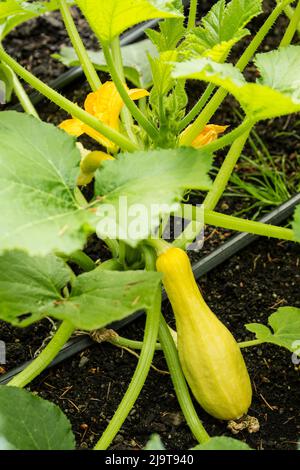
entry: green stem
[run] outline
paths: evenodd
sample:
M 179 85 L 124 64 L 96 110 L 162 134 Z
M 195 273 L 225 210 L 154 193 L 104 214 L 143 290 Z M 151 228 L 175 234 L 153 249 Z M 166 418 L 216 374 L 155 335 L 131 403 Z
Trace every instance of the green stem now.
M 177 349 L 168 327 L 162 315 L 161 314 L 159 333 L 160 343 L 163 349 L 168 368 L 170 372 L 177 398 L 188 425 L 195 438 L 197 439 L 199 443 L 203 443 L 209 440 L 210 438 L 199 418 L 193 404 L 179 361 Z
M 120 95 L 125 105 L 131 113 L 138 123 L 147 133 L 154 141 L 158 138 L 159 134 L 158 130 L 147 119 L 134 102 L 130 97 L 126 88 L 116 69 L 108 44 L 103 43 L 102 48 L 111 76 Z
M 294 14 L 294 9 L 289 5 L 285 7 L 284 11 L 287 17 L 291 20 Z M 298 24 L 297 30 L 300 35 L 300 25 Z
M 170 249 L 171 245 L 167 242 L 164 240 L 157 238 L 149 238 L 146 243 L 152 247 L 155 251 L 157 255 L 158 256 L 164 253 Z
M 16 61 L 8 55 L 5 51 L 0 48 L 0 59 L 4 61 L 8 65 L 21 77 L 42 94 L 70 114 L 102 134 L 107 138 L 117 144 L 122 149 L 131 152 L 138 150 L 138 147 L 127 138 L 112 128 L 103 123 L 96 118 L 85 111 L 77 105 L 73 103 L 51 88 L 29 72 Z
M 265 341 L 263 340 L 255 339 L 257 340 L 252 340 L 238 343 L 238 345 L 241 349 L 244 348 L 250 347 L 265 343 Z
M 141 350 L 143 346 L 143 342 L 141 341 L 131 340 L 127 338 L 119 336 L 113 340 L 109 340 L 110 343 L 114 345 L 128 348 L 132 349 Z M 155 350 L 162 350 L 161 344 L 157 343 L 155 345 Z
M 205 210 L 214 210 L 226 187 L 236 163 L 241 154 L 242 151 L 251 129 L 250 125 L 247 131 L 234 141 L 218 173 L 209 192 L 208 192 L 204 201 Z M 190 223 L 173 243 L 173 246 L 184 249 L 194 240 L 197 235 L 193 230 L 191 234 Z M 202 223 L 198 228 L 198 234 L 204 228 Z M 240 124 L 236 130 L 242 127 Z M 210 146 L 206 146 L 203 148 L 207 148 Z
M 236 67 L 242 72 L 248 64 L 263 41 L 284 9 L 285 2 L 280 3 L 282 4 L 277 5 L 267 18 L 265 22 L 258 31 L 236 64 Z
M 129 348 L 135 350 L 141 350 L 144 342 L 140 341 L 130 340 L 130 339 L 123 337 L 119 336 L 113 340 L 109 340 L 110 343 L 116 346 L 124 347 Z M 265 341 L 256 339 L 257 340 L 252 340 L 238 343 L 238 345 L 241 349 L 251 347 L 265 343 Z M 155 351 L 159 351 L 163 350 L 162 345 L 158 342 L 155 346 Z
M 22 107 L 26 113 L 35 117 L 39 120 L 39 116 L 37 112 L 28 95 L 19 79 L 12 69 L 6 64 L 7 69 L 9 73 L 11 76 L 13 88 L 16 95 Z M 3 46 L 0 40 L 0 50 L 3 50 Z
M 89 57 L 85 47 L 78 32 L 74 22 L 69 8 L 65 0 L 58 0 L 58 2 L 62 17 L 68 33 L 69 37 L 77 55 L 85 75 L 89 84 L 91 88 L 94 92 L 98 90 L 101 86 L 101 82 L 93 65 Z
M 94 448 L 96 450 L 103 450 L 107 449 L 120 429 L 135 403 L 140 393 L 145 382 L 150 369 L 155 349 L 158 333 L 161 304 L 161 291 L 159 286 L 156 296 L 154 304 L 151 309 L 148 310 L 147 315 L 144 337 L 143 345 L 135 372 L 123 398 L 118 408 L 106 429 Z
M 68 255 L 68 260 L 75 263 L 85 271 L 88 272 L 93 270 L 96 268 L 96 264 L 87 254 L 82 251 L 78 250 L 70 255 L 69 257 Z
M 145 268 L 149 271 L 156 271 L 156 256 L 155 252 L 151 246 L 148 246 L 144 245 L 143 248 L 143 253 L 145 265 Z
M 216 206 L 224 191 L 230 178 L 236 164 L 240 156 L 249 135 L 251 129 L 249 126 L 249 130 L 242 134 L 239 138 L 235 140 L 230 149 L 214 181 L 211 189 L 208 193 L 204 201 L 205 208 L 209 210 L 213 210 Z
M 201 111 L 207 102 L 213 92 L 215 88 L 215 85 L 211 84 L 209 84 L 201 97 L 195 105 L 190 111 L 182 120 L 179 124 L 179 132 L 180 132 L 188 126 L 196 117 Z
M 187 28 L 189 30 L 195 27 L 196 23 L 196 19 L 197 11 L 198 0 L 190 0 L 190 4 L 188 21 Z
M 112 258 L 110 259 L 105 261 L 100 264 L 97 269 L 115 271 L 121 271 L 123 270 L 123 266 L 119 263 L 117 259 Z
M 290 20 L 290 22 L 281 41 L 280 46 L 280 47 L 284 47 L 288 46 L 291 42 L 296 32 L 300 22 L 300 1 L 298 1 L 298 3 L 296 7 Z
M 293 241 L 295 240 L 295 236 L 293 230 L 282 227 L 267 224 L 250 220 L 248 220 L 211 211 L 205 209 L 205 223 L 213 226 L 222 227 L 226 229 L 235 230 L 241 232 L 245 232 L 258 235 L 272 238 L 276 238 L 284 240 Z
M 166 115 L 164 105 L 164 98 L 160 93 L 159 98 L 159 104 L 158 102 L 159 108 L 159 118 L 160 128 L 160 132 L 162 132 L 165 130 L 166 126 Z
M 125 83 L 125 76 L 124 72 L 122 56 L 121 51 L 120 40 L 118 36 L 111 42 L 111 48 L 113 60 L 120 79 Z M 137 143 L 136 137 L 132 129 L 134 124 L 132 116 L 130 112 L 127 107 L 123 107 L 121 113 L 121 118 L 128 136 L 133 142 Z
M 15 73 L 11 70 L 12 75 L 13 79 L 13 83 L 14 91 L 21 105 L 26 113 L 35 117 L 39 120 L 39 116 L 37 112 L 29 98 L 23 86 Z
M 121 265 L 122 265 L 125 269 L 127 265 L 126 260 L 126 243 L 122 240 L 121 240 L 118 242 L 119 246 L 119 251 L 118 260 Z
M 105 244 L 106 244 L 110 251 L 113 258 L 118 258 L 119 256 L 119 243 L 118 241 L 113 239 L 106 238 L 104 239 L 103 240 Z
M 48 344 L 39 355 L 36 359 L 35 359 L 21 372 L 10 381 L 7 385 L 12 386 L 23 388 L 27 385 L 43 371 L 52 361 L 57 355 L 61 349 L 68 340 L 72 334 L 74 330 L 74 326 L 68 321 L 63 321 L 59 328 L 51 340 Z
M 204 128 L 224 100 L 228 93 L 224 88 L 220 88 L 215 94 L 188 130 L 185 132 L 183 140 L 184 141 L 183 145 L 190 145 Z M 236 66 L 242 72 L 251 59 L 258 48 L 273 25 L 284 9 L 284 2 L 276 6 L 263 25 L 259 30 L 246 49 L 237 63 Z

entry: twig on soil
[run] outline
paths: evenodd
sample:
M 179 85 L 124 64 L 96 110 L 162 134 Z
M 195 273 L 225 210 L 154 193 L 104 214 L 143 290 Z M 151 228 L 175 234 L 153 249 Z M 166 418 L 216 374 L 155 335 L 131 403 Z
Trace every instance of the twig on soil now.
M 259 395 L 268 408 L 272 411 L 276 411 L 278 408 L 277 406 L 273 406 L 269 404 L 262 394 L 260 393 Z
M 126 351 L 131 354 L 137 358 L 141 357 L 139 355 L 139 354 L 129 348 L 115 344 L 114 345 L 121 349 Z M 152 363 L 151 368 L 154 370 L 158 373 L 164 375 L 169 375 L 171 374 L 167 371 L 159 369 L 155 366 Z

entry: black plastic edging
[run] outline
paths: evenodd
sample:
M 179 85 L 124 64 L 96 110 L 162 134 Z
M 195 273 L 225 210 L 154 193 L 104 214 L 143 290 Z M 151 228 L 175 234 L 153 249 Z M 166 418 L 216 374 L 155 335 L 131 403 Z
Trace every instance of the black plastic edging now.
M 232 237 L 225 243 L 208 255 L 204 257 L 193 265 L 193 271 L 196 279 L 209 272 L 242 250 L 261 236 L 245 233 L 241 233 Z M 48 367 L 52 367 L 64 361 L 87 348 L 95 343 L 87 334 L 71 339 L 61 350 L 54 360 Z M 289 200 L 260 219 L 260 222 L 278 225 L 292 215 L 296 205 L 300 204 L 300 192 Z M 11 370 L 0 378 L 0 384 L 4 385 L 33 361 L 28 361 L 23 364 Z M 139 311 L 134 314 L 119 322 L 114 323 L 109 327 L 118 330 L 131 323 L 142 315 L 143 311 Z M 163 300 L 165 301 L 167 297 L 165 291 L 163 291 Z

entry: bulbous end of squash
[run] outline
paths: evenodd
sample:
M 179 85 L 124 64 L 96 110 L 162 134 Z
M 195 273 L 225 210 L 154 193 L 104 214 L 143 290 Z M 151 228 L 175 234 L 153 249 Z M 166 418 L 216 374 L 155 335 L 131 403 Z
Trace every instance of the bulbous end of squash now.
M 223 420 L 232 420 L 240 418 L 248 411 L 252 398 L 252 388 L 248 372 L 241 352 L 235 340 L 227 328 L 211 313 L 210 324 L 203 328 L 203 323 L 192 321 L 187 326 L 187 322 L 177 322 L 178 336 L 178 348 L 181 365 L 188 383 L 195 397 L 205 411 L 217 418 Z
M 196 399 L 207 412 L 218 419 L 225 420 L 237 419 L 246 414 L 251 403 L 252 391 L 249 375 L 240 349 L 234 338 L 225 325 L 221 323 L 208 306 L 204 300 L 195 281 L 188 257 L 184 251 L 177 248 L 171 248 L 159 256 L 157 260 L 157 269 L 164 274 L 163 280 L 165 288 L 172 305 L 175 316 L 178 336 L 177 340 L 179 356 L 183 371 L 190 387 Z

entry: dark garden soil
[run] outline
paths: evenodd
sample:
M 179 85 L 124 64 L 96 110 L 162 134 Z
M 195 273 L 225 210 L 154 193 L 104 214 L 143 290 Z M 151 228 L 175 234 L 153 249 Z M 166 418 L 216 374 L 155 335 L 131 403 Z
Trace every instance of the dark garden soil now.
M 289 305 L 300 307 L 300 247 L 291 243 L 262 239 L 201 279 L 200 286 L 208 303 L 218 316 L 230 329 L 239 341 L 253 338 L 244 327 L 245 323 L 267 321 L 268 316 L 280 306 Z M 94 346 L 57 367 L 47 371 L 32 383 L 31 390 L 59 405 L 70 419 L 80 448 L 91 448 L 102 432 L 119 404 L 132 376 L 137 360 L 131 353 L 107 344 Z M 245 350 L 245 357 L 252 380 L 254 393 L 253 402 L 249 414 L 258 418 L 261 428 L 257 434 L 240 433 L 239 438 L 247 441 L 254 449 L 294 449 L 299 439 L 300 422 L 299 418 L 300 396 L 299 370 L 293 365 L 290 353 L 269 344 Z M 152 369 L 141 395 L 113 444 L 113 449 L 142 449 L 151 433 L 158 432 L 168 449 L 186 449 L 196 444 L 180 411 L 169 375 L 165 373 L 166 367 L 162 353 L 156 353 L 154 364 L 158 370 Z M 58 14 L 52 14 L 30 22 L 9 36 L 5 45 L 8 51 L 30 70 L 46 82 L 51 81 L 67 69 L 49 57 L 63 45 L 70 45 Z M 299 141 L 300 123 L 299 116 L 265 122 L 257 126 L 257 132 L 264 141 L 274 159 L 286 156 L 288 178 L 293 178 L 300 146 Z M 46 319 L 38 324 L 25 329 L 16 329 L 0 322 L 0 339 L 5 341 L 7 346 L 7 363 L 0 373 L 7 371 L 33 356 L 53 327 L 51 322 Z M 231 232 L 208 227 L 206 244 L 198 254 L 193 254 L 193 260 L 198 259 L 228 239 Z M 249 207 L 254 201 L 248 198 L 239 199 L 226 197 L 219 203 L 218 210 L 225 213 L 233 213 Z M 42 119 L 57 124 L 67 117 L 65 113 L 57 110 L 56 106 L 43 101 L 37 108 Z M 211 435 L 232 435 L 226 428 L 226 423 L 216 421 L 197 407 L 198 413 Z M 233 99 L 227 99 L 212 122 L 235 125 L 232 111 L 236 105 Z M 63 91 L 65 95 L 81 105 L 89 91 L 86 83 L 80 81 Z M 282 17 L 261 49 L 266 51 L 278 45 L 287 21 Z M 100 241 L 93 236 L 85 250 L 95 259 L 107 259 L 108 252 Z M 97 43 L 81 16 L 74 10 L 75 18 L 87 47 L 97 49 Z M 121 334 L 130 338 L 141 338 L 143 333 L 143 318 L 123 329 Z M 190 106 L 195 102 L 202 89 L 198 82 L 189 82 Z M 171 324 L 174 317 L 167 302 L 163 308 Z M 265 16 L 252 21 L 252 31 L 256 31 Z M 254 78 L 253 67 L 249 66 L 247 70 L 248 79 Z M 191 195 L 192 202 L 201 202 L 201 195 Z M 233 58 L 238 57 L 241 51 L 241 45 L 233 51 Z M 245 154 L 251 156 L 251 147 L 246 147 Z M 86 138 L 83 143 L 88 147 L 92 143 Z M 221 162 L 222 156 L 215 162 L 216 166 Z
M 267 322 L 267 317 L 280 306 L 289 305 L 300 307 L 300 275 L 299 271 L 300 249 L 294 244 L 275 241 L 262 240 L 201 279 L 200 286 L 208 303 L 221 320 L 229 327 L 239 341 L 254 338 L 245 329 L 243 325 L 250 322 Z M 96 345 L 52 370 L 46 372 L 31 385 L 31 390 L 59 405 L 70 418 L 80 447 L 91 447 L 103 431 L 121 400 L 133 374 L 137 359 L 125 350 L 107 344 Z M 261 430 L 255 434 L 241 433 L 238 437 L 256 449 L 293 449 L 298 441 L 300 428 L 300 384 L 299 369 L 295 370 L 290 353 L 271 345 L 264 345 L 243 351 L 252 380 L 254 397 L 249 414 L 259 419 Z M 152 369 L 140 397 L 113 444 L 113 449 L 138 449 L 143 447 L 151 433 L 158 432 L 168 449 L 187 449 L 195 443 L 181 413 L 174 392 L 170 376 L 159 371 L 167 371 L 162 353 L 156 353 L 154 364 L 159 370 Z M 231 435 L 224 422 L 218 422 L 206 414 L 197 406 L 198 414 L 211 435 Z M 142 338 L 144 320 L 140 320 L 122 330 L 122 335 L 131 338 Z M 167 303 L 164 310 L 168 318 L 173 319 L 170 307 Z

